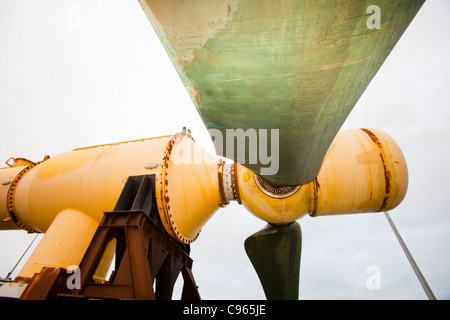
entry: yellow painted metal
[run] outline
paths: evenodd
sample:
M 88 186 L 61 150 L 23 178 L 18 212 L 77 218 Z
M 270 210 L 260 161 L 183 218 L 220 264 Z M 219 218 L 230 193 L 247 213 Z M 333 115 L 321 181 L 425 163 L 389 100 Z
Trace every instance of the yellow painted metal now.
M 316 203 L 310 215 L 314 216 L 333 215 L 351 213 L 382 212 L 391 210 L 399 205 L 406 195 L 408 184 L 408 173 L 406 161 L 397 143 L 388 135 L 380 130 L 372 129 L 342 131 L 335 139 L 326 155 L 324 162 L 317 178 L 313 184 L 315 193 Z
M 12 219 L 8 211 L 7 203 L 8 191 L 11 185 L 15 178 L 26 166 L 11 166 L 13 167 L 1 168 L 0 171 L 0 230 L 8 230 L 21 229 Z
M 156 198 L 161 219 L 168 233 L 180 242 L 189 243 L 195 240 L 204 224 L 223 203 L 219 189 L 218 160 L 204 151 L 194 142 L 189 131 L 184 130 L 173 136 L 166 136 L 76 149 L 56 156 L 44 162 L 31 166 L 5 168 L 0 170 L 0 179 L 11 181 L 20 173 L 21 177 L 15 185 L 14 192 L 10 192 L 14 214 L 21 222 L 22 228 L 39 232 L 46 232 L 59 212 L 69 208 L 83 212 L 99 223 L 104 211 L 112 211 L 129 176 L 148 174 L 155 174 Z M 0 216 L 8 221 L 3 223 L 4 229 L 18 228 L 11 220 L 7 207 L 1 207 Z M 0 195 L 5 204 L 9 187 L 5 185 L 0 188 Z
M 166 150 L 160 179 L 156 186 L 156 196 L 161 219 L 167 231 L 175 238 L 184 243 L 191 243 L 197 238 L 202 227 L 222 204 L 221 195 L 219 188 L 218 165 L 218 160 L 200 148 L 188 134 L 176 134 L 169 143 Z
M 0 175 L 4 175 L 6 176 L 9 174 L 14 173 L 13 176 L 7 177 L 1 181 L 3 186 L 8 186 L 8 189 L 3 189 L 4 194 L 0 199 L 4 197 L 6 205 L 6 210 L 10 218 L 4 218 L 3 221 L 7 224 L 2 227 L 7 228 L 10 221 L 14 222 L 16 226 L 22 229 L 26 230 L 31 233 L 39 232 L 23 223 L 16 213 L 15 204 L 15 196 L 18 185 L 22 178 L 32 169 L 50 158 L 49 156 L 45 156 L 43 160 L 35 163 L 27 159 L 21 158 L 11 158 L 5 163 L 13 170 L 6 170 L 2 167 Z M 8 163 L 11 159 L 15 160 L 13 164 Z M 15 168 L 21 169 L 16 171 Z
M 169 137 L 157 139 L 145 140 L 137 142 L 130 142 L 102 147 L 86 148 L 57 155 L 33 168 L 21 178 L 17 186 L 14 196 L 14 206 L 16 214 L 24 224 L 40 232 L 45 232 L 59 212 L 68 208 L 73 208 L 84 212 L 97 221 L 101 219 L 104 211 L 112 211 L 128 176 L 148 174 L 156 174 L 160 171 L 163 156 Z M 158 165 L 150 167 L 146 166 L 150 162 Z
M 1 226 L 12 229 L 16 226 L 11 223 L 11 210 L 21 228 L 47 233 L 20 273 L 21 276 L 30 277 L 44 265 L 65 268 L 79 262 L 104 212 L 112 211 L 128 177 L 136 175 L 155 174 L 155 195 L 160 218 L 167 232 L 182 243 L 190 243 L 196 239 L 204 225 L 218 209 L 234 198 L 256 216 L 272 224 L 285 224 L 295 221 L 308 213 L 313 216 L 382 211 L 390 210 L 398 205 L 405 196 L 408 182 L 406 162 L 397 144 L 385 133 L 372 129 L 341 131 L 335 138 L 326 155 L 318 176 L 310 183 L 300 186 L 273 187 L 244 166 L 225 164 L 201 149 L 186 130 L 170 137 L 163 137 L 77 149 L 71 152 L 64 153 L 40 163 L 0 169 L 0 202 L 0 216 L 4 221 Z M 109 266 L 114 248 L 112 243 L 95 277 L 102 280 Z
M 35 273 L 39 273 L 44 266 L 48 267 L 63 268 L 68 269 L 68 267 L 74 265 L 78 266 L 98 226 L 98 222 L 88 215 L 76 209 L 65 209 L 58 214 L 44 236 L 19 273 L 17 277 L 32 277 Z
M 12 166 L 0 169 L 0 180 L 4 182 L 0 187 L 0 216 L 5 222 L 1 224 L 2 229 L 18 229 L 18 225 L 11 220 L 10 207 L 23 229 L 46 233 L 40 244 L 22 270 L 19 276 L 30 277 L 44 266 L 49 266 L 66 268 L 72 264 L 78 264 L 95 230 L 105 211 L 112 211 L 129 176 L 155 174 L 156 196 L 161 218 L 169 234 L 179 241 L 188 243 L 193 241 L 198 235 L 202 226 L 221 205 L 221 196 L 219 192 L 218 181 L 217 160 L 203 151 L 185 131 L 172 137 L 168 136 L 77 149 L 56 156 L 41 163 L 31 163 L 24 166 Z M 102 279 L 110 263 L 114 246 L 112 245 L 96 272 L 95 279 Z M 188 156 L 191 149 L 193 156 Z
M 17 158 L 11 157 L 4 163 L 6 164 L 10 167 L 21 167 L 26 166 L 35 163 L 27 159 L 23 158 Z M 13 162 L 14 163 L 10 163 L 11 159 Z
M 284 224 L 292 222 L 300 218 L 310 211 L 311 205 L 311 189 L 309 184 L 303 186 L 292 195 L 284 198 L 277 198 L 264 193 L 258 186 L 256 182 L 257 176 L 249 169 L 241 165 L 237 165 L 237 178 L 240 198 L 242 203 L 249 211 L 262 220 L 275 224 Z
M 335 138 L 326 155 L 318 176 L 310 183 L 303 185 L 291 196 L 280 198 L 266 194 L 257 184 L 258 177 L 250 170 L 242 166 L 238 166 L 237 177 L 240 197 L 243 205 L 251 212 L 258 217 L 273 224 L 285 224 L 295 221 L 308 213 L 312 216 L 316 216 L 374 212 L 390 210 L 400 204 L 406 194 L 408 183 L 408 175 L 406 162 L 400 149 L 393 139 L 382 131 L 371 129 L 341 131 Z
M 162 137 L 79 149 L 56 156 L 32 168 L 18 181 L 14 195 L 14 211 L 23 223 L 34 230 L 45 232 L 52 223 L 56 215 L 68 207 L 84 212 L 97 221 L 101 219 L 103 212 L 112 210 L 128 176 L 154 173 L 156 181 L 156 199 L 161 219 L 168 233 L 181 242 L 190 243 L 196 239 L 202 227 L 219 207 L 224 205 L 219 162 L 195 144 L 189 132 L 184 131 L 171 137 Z M 341 132 L 337 135 L 327 153 L 318 176 L 310 183 L 303 185 L 291 195 L 279 197 L 264 191 L 253 172 L 238 164 L 236 175 L 240 201 L 255 215 L 268 222 L 279 224 L 295 221 L 307 213 L 313 216 L 390 210 L 399 204 L 406 194 L 408 176 L 405 160 L 397 144 L 386 134 L 377 130 L 362 129 Z M 8 188 L 7 180 L 13 180 L 25 167 L 0 168 L 0 179 L 5 182 L 0 188 L 1 199 L 5 202 Z M 0 215 L 3 228 L 13 228 L 6 208 L 0 205 Z
M 116 245 L 117 241 L 114 237 L 106 246 L 106 248 L 104 249 L 102 257 L 101 257 L 93 276 L 93 280 L 98 283 L 101 283 L 109 279 L 105 279 L 111 266 L 111 262 L 113 261 L 116 251 Z

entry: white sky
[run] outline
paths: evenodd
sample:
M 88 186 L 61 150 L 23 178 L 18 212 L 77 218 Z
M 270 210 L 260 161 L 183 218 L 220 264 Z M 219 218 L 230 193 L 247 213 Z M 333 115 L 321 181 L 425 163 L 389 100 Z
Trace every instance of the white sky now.
M 39 161 L 47 154 L 53 156 L 79 147 L 176 133 L 184 126 L 190 128 L 196 141 L 212 154 L 213 148 L 206 130 L 177 74 L 137 1 L 75 0 L 0 0 L 0 121 L 2 132 L 0 139 L 0 162 L 14 156 Z M 403 203 L 391 212 L 391 216 L 437 298 L 450 299 L 450 252 L 447 244 L 450 239 L 448 145 L 450 112 L 448 96 L 450 89 L 450 65 L 449 58 L 450 3 L 446 0 L 429 0 L 424 5 L 356 106 L 343 128 L 373 127 L 387 132 L 398 142 L 407 159 L 410 177 L 409 190 Z M 303 234 L 300 282 L 300 299 L 423 299 L 427 298 L 383 214 L 375 214 L 312 218 L 308 216 L 299 220 Z M 203 229 L 199 239 L 191 245 L 191 255 L 194 260 L 194 275 L 203 299 L 264 299 L 263 290 L 242 246 L 245 238 L 264 227 L 265 223 L 250 214 L 242 207 L 234 203 L 217 213 Z M 5 277 L 34 236 L 21 231 L 0 231 L 0 276 Z M 368 277 L 367 268 L 374 265 L 380 268 L 381 289 L 369 289 L 366 284 Z M 79 13 L 79 24 L 73 20 L 74 13 Z

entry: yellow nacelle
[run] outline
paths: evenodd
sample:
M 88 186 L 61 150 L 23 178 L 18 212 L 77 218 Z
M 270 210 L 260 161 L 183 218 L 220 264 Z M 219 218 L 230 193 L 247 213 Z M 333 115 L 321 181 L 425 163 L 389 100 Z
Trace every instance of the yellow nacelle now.
M 406 194 L 408 183 L 408 174 L 406 162 L 400 149 L 393 139 L 382 131 L 371 129 L 341 131 L 335 138 L 326 155 L 318 176 L 310 183 L 300 186 L 281 187 L 270 186 L 266 181 L 243 166 L 238 165 L 237 176 L 240 198 L 244 206 L 256 216 L 270 223 L 277 224 L 285 224 L 295 221 L 308 213 L 312 216 L 318 216 L 388 211 L 400 204 Z
M 219 160 L 206 153 L 193 141 L 189 131 L 184 131 L 175 135 L 76 149 L 38 163 L 16 159 L 13 164 L 7 163 L 8 167 L 0 169 L 0 229 L 23 229 L 29 232 L 46 232 L 45 236 L 19 274 L 22 277 L 30 277 L 44 266 L 67 268 L 71 265 L 78 265 L 105 211 L 112 211 L 129 176 L 155 174 L 155 196 L 162 223 L 169 234 L 174 238 L 184 243 L 190 243 L 196 239 L 201 228 L 215 211 L 225 204 L 219 189 Z
M 39 163 L 18 159 L 8 167 L 0 169 L 0 209 L 1 229 L 24 229 L 30 232 L 46 232 L 45 236 L 20 273 L 24 277 L 30 277 L 44 266 L 67 268 L 71 265 L 78 265 L 105 211 L 112 211 L 129 176 L 155 174 L 155 195 L 159 214 L 166 231 L 174 238 L 183 243 L 191 243 L 197 238 L 203 226 L 218 208 L 225 206 L 232 200 L 236 200 L 258 217 L 272 224 L 285 224 L 295 221 L 308 213 L 313 216 L 382 211 L 390 210 L 399 204 L 405 196 L 408 182 L 408 177 L 405 160 L 398 146 L 388 135 L 377 130 L 362 129 L 340 132 L 330 147 L 317 177 L 310 183 L 300 186 L 274 187 L 245 167 L 234 163 L 226 163 L 208 154 L 197 145 L 186 130 L 175 135 L 78 149 L 45 160 Z

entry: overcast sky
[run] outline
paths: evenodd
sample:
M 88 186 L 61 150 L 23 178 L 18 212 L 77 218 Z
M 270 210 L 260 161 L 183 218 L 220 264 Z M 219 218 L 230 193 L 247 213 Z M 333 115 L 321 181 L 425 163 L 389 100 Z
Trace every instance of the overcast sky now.
M 213 147 L 207 132 L 174 68 L 137 1 L 0 0 L 0 121 L 2 132 L 0 139 L 0 159 L 2 163 L 12 156 L 39 161 L 47 154 L 53 156 L 79 147 L 176 133 L 184 126 L 190 128 L 195 140 L 204 148 L 213 154 Z M 424 5 L 364 94 L 345 123 L 343 129 L 366 127 L 378 128 L 390 134 L 402 148 L 408 164 L 410 182 L 405 201 L 390 214 L 421 270 L 438 299 L 450 299 L 450 214 L 449 170 L 450 72 L 450 2 L 446 0 L 429 0 Z M 303 235 L 300 280 L 300 299 L 423 299 L 427 298 L 383 214 L 370 214 L 312 218 L 307 216 L 299 220 Z M 262 287 L 244 251 L 243 240 L 266 225 L 234 202 L 218 212 L 203 229 L 199 239 L 191 245 L 194 275 L 203 299 L 265 299 Z M 0 276 L 5 277 L 34 237 L 21 231 L 0 231 Z M 366 283 L 373 265 L 380 271 L 380 288 L 370 289 Z

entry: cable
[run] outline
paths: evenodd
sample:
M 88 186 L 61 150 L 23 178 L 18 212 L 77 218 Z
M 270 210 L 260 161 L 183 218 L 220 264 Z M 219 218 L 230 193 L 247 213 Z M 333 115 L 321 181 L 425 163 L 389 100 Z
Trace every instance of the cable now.
M 33 239 L 30 244 L 19 259 L 12 269 L 6 276 L 3 280 L 10 281 L 10 278 L 15 269 L 23 258 L 30 248 L 39 235 L 39 233 L 37 233 L 35 237 Z
M 436 300 L 435 296 L 421 272 L 408 249 L 405 244 L 398 231 L 388 213 L 389 212 L 384 212 L 385 215 L 398 240 L 413 269 L 421 284 L 423 288 L 429 299 L 430 300 Z

